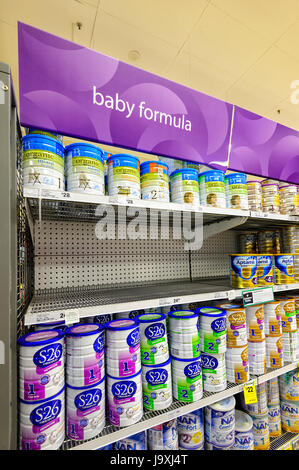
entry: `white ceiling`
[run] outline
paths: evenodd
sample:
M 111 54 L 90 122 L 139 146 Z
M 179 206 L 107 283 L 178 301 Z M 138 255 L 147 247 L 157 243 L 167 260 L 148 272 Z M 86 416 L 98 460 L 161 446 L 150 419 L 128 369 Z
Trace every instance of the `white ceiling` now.
M 193 88 L 243 107 L 299 130 L 299 106 L 290 103 L 291 82 L 299 78 L 299 0 L 70 0 L 0 0 L 0 60 L 11 64 L 17 92 L 17 20 L 21 21 L 89 47 Z M 128 55 L 131 50 L 138 50 L 141 56 L 135 61 L 130 60 Z M 77 21 L 83 23 L 80 31 L 76 26 Z

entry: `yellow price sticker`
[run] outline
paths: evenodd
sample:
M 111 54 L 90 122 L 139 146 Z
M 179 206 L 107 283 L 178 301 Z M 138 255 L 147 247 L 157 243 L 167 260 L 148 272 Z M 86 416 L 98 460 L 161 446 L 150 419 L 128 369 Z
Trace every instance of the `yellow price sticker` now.
M 252 380 L 243 385 L 243 389 L 244 395 L 245 404 L 249 404 L 256 403 L 257 401 L 257 396 L 256 391 L 255 382 L 256 381 Z

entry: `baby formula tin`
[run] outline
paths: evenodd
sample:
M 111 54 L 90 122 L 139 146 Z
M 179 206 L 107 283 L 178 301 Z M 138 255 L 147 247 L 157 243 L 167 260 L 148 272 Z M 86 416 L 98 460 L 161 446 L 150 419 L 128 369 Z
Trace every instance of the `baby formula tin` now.
M 108 173 L 108 193 L 110 196 L 117 195 L 128 196 L 128 197 L 140 199 L 140 162 L 138 158 L 127 154 L 116 154 L 111 156 L 107 159 Z
M 51 131 L 47 131 L 39 129 L 33 128 L 26 128 L 25 131 L 26 131 L 26 135 L 29 134 L 37 134 L 47 136 L 55 139 L 62 143 L 63 143 L 63 136 L 57 133 Z
M 220 354 L 226 352 L 226 311 L 216 307 L 201 307 L 196 310 L 196 312 L 199 316 L 199 327 L 201 347 L 202 351 L 206 353 L 213 353 Z
M 291 401 L 287 401 L 283 399 L 281 399 L 280 404 L 282 429 L 287 432 L 299 433 L 299 406 L 298 402 Z
M 265 254 L 258 254 L 257 257 L 257 282 L 259 286 L 272 286 L 274 283 L 274 275 L 273 258 L 271 255 Z
M 294 254 L 280 254 L 278 255 L 274 255 L 275 269 L 275 284 L 287 284 L 295 282 L 293 269 L 294 261 Z
M 194 359 L 183 359 L 172 357 L 172 385 L 173 393 L 174 397 L 180 401 L 185 402 L 194 402 L 200 400 L 203 395 L 202 380 L 202 376 L 201 357 Z
M 205 407 L 205 439 L 207 443 L 222 449 L 230 448 L 234 444 L 235 436 L 235 398 L 232 396 L 211 405 Z
M 245 232 L 240 234 L 238 238 L 239 242 L 239 247 L 240 253 L 253 254 L 257 254 L 258 252 L 258 239 L 257 232 Z
M 43 400 L 55 395 L 63 389 L 64 385 L 64 331 L 56 329 L 48 329 L 29 333 L 18 339 L 19 351 L 19 393 L 22 400 L 33 402 Z
M 235 439 L 233 447 L 233 450 L 243 450 L 245 451 L 250 450 L 254 450 L 253 427 L 253 422 L 251 417 L 247 414 L 241 411 L 236 409 L 235 412 Z
M 279 393 L 279 389 L 278 378 L 276 377 L 272 379 L 271 379 L 266 382 L 267 392 L 267 401 L 268 407 L 271 406 L 279 404 L 280 400 Z
M 177 419 L 172 420 L 156 426 L 152 428 L 148 429 L 147 433 L 148 437 L 148 446 L 149 450 L 178 450 L 178 434 Z
M 66 351 L 67 363 L 66 368 L 67 384 L 74 387 L 81 387 L 91 385 L 100 381 L 104 375 L 104 328 L 101 324 L 87 323 L 83 323 L 74 325 L 66 330 Z
M 226 360 L 226 372 L 228 381 L 235 383 L 246 383 L 249 379 L 249 374 L 248 351 L 248 345 L 244 346 L 236 347 L 232 348 L 228 348 L 225 354 Z
M 254 450 L 269 450 L 270 446 L 269 426 L 268 411 L 262 414 L 252 414 L 251 417 L 253 421 L 253 426 L 254 446 Z
M 188 168 L 188 169 L 177 170 L 171 173 L 170 178 L 171 198 L 172 202 L 189 204 L 198 207 L 199 205 L 199 190 L 198 171 L 193 169 Z
M 280 405 L 279 404 L 275 405 L 268 406 L 268 410 L 269 428 L 269 433 L 270 437 L 279 437 L 281 434 L 281 424 Z
M 278 368 L 283 367 L 284 363 L 283 350 L 283 344 L 282 335 L 279 337 L 275 337 L 267 336 L 266 339 L 266 350 L 267 364 L 267 368 L 271 368 L 274 369 Z
M 201 356 L 202 360 L 202 369 L 203 387 L 204 391 L 213 392 L 218 392 L 226 389 L 227 385 L 227 381 L 225 359 L 225 353 L 219 354 L 207 354 L 202 352 Z
M 281 323 L 282 333 L 295 332 L 297 331 L 297 325 L 296 314 L 295 301 L 294 297 L 280 297 L 276 299 L 280 302 L 281 319 Z
M 255 211 L 262 211 L 262 193 L 261 182 L 256 180 L 247 181 L 248 205 L 250 210 Z
M 20 400 L 20 450 L 57 450 L 63 443 L 65 436 L 65 411 L 64 388 L 54 396 L 41 400 L 35 402 Z
M 252 306 L 246 306 L 246 319 L 247 333 L 247 337 L 250 342 L 261 342 L 265 341 L 264 315 L 264 309 L 263 304 L 260 304 Z
M 254 414 L 257 415 L 264 414 L 268 412 L 267 399 L 267 393 L 266 382 L 262 382 L 264 383 L 257 384 L 256 387 L 257 402 L 249 404 L 246 404 L 244 399 L 244 395 L 241 395 L 241 399 L 242 401 L 243 407 L 250 415 Z
M 104 172 L 104 155 L 101 149 L 94 145 L 81 142 L 79 143 L 72 144 L 66 147 L 66 173 L 67 187 L 68 191 L 79 192 L 92 194 L 105 195 Z
M 146 450 L 147 448 L 147 441 L 146 430 L 141 432 L 125 438 L 118 441 L 113 444 L 113 450 L 127 450 L 125 451 L 131 450 L 135 451 L 136 450 Z
M 204 444 L 204 432 L 203 409 L 201 408 L 188 414 L 181 416 L 177 418 L 178 427 L 179 445 L 180 449 L 193 450 L 201 449 Z
M 200 354 L 199 325 L 198 314 L 191 311 L 185 311 L 180 310 L 174 311 L 168 313 L 169 325 L 169 333 L 170 351 L 171 355 L 184 359 L 197 358 Z
M 231 348 L 248 345 L 247 344 L 246 316 L 245 308 L 238 304 L 230 304 L 223 308 L 226 312 L 227 339 L 227 347 Z
M 58 140 L 45 135 L 35 134 L 28 134 L 22 138 L 23 148 L 23 168 L 24 184 L 25 186 L 42 188 L 47 189 L 57 189 L 64 190 L 64 147 Z
M 118 320 L 113 320 L 106 324 L 106 336 L 107 358 L 107 373 L 114 376 L 123 377 L 133 375 L 141 368 L 140 347 L 140 336 L 138 327 L 139 323 L 137 319 L 122 319 Z
M 266 337 L 270 336 L 271 337 L 280 337 L 282 333 L 281 318 L 281 305 L 279 299 L 274 301 L 265 303 L 263 309 L 264 307 L 264 317 L 265 333 Z
M 201 205 L 211 207 L 226 208 L 226 200 L 224 178 L 224 172 L 217 170 L 212 170 L 205 172 L 199 174 L 199 185 L 200 201 Z
M 98 435 L 103 429 L 105 425 L 105 377 L 103 377 L 101 381 L 90 386 L 84 387 L 72 387 L 67 385 L 66 395 L 67 413 L 67 434 L 70 439 L 75 440 L 86 440 L 91 439 Z
M 233 173 L 226 175 L 224 181 L 225 181 L 226 201 L 226 205 L 228 208 L 237 209 L 248 210 L 248 200 L 246 180 L 247 180 L 247 175 L 243 173 Z
M 172 389 L 171 366 L 171 357 L 165 363 L 158 365 L 143 365 L 142 368 L 143 406 L 149 410 L 161 410 L 169 407 L 172 402 Z
M 169 357 L 169 353 L 166 326 L 166 316 L 163 314 L 153 314 L 149 313 L 138 316 L 141 349 L 141 360 L 142 364 L 163 364 Z
M 141 181 L 141 191 L 142 199 L 149 200 L 156 200 L 169 201 L 169 173 L 168 164 L 156 161 L 147 161 L 142 163 L 140 167 Z
M 238 288 L 249 288 L 257 286 L 257 255 L 251 254 L 231 254 L 230 257 L 230 278 L 231 286 Z
M 134 424 L 140 420 L 143 414 L 142 393 L 142 387 L 141 370 L 132 376 L 121 378 L 107 375 L 107 388 L 109 416 L 109 420 L 111 424 L 122 427 Z
M 286 373 L 280 376 L 279 377 L 279 383 L 280 395 L 281 399 L 285 400 L 286 401 L 299 401 L 299 375 L 298 370 L 294 370 Z

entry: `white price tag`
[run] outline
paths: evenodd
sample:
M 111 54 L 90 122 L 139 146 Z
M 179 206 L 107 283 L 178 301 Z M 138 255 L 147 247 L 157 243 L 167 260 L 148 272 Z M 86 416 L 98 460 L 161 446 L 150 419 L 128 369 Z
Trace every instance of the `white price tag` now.
M 236 292 L 234 290 L 230 290 L 229 292 L 228 290 L 227 296 L 228 300 L 232 300 L 236 298 Z
M 64 313 L 62 312 L 58 312 L 54 311 L 52 312 L 40 312 L 36 314 L 36 323 L 38 324 L 43 323 L 47 323 L 57 321 L 61 321 L 65 319 Z
M 68 324 L 78 323 L 80 319 L 79 312 L 79 310 L 71 310 L 73 311 L 69 311 L 65 312 L 65 323 Z
M 48 198 L 55 199 L 61 199 L 62 195 L 62 193 L 61 191 L 47 190 L 42 190 L 41 193 L 41 198 L 44 199 Z
M 173 301 L 173 305 L 178 304 L 182 303 L 181 302 L 181 298 L 174 298 Z
M 159 299 L 159 306 L 161 307 L 166 306 L 170 305 L 168 306 L 172 305 L 172 303 L 173 299 L 169 298 L 164 298 L 166 299 Z
M 287 285 L 276 285 L 275 287 L 275 291 L 280 292 L 278 291 L 283 291 L 287 290 Z
M 223 292 L 215 292 L 214 295 L 214 299 L 225 298 L 226 296 L 227 298 L 228 292 L 227 295 L 223 295 Z

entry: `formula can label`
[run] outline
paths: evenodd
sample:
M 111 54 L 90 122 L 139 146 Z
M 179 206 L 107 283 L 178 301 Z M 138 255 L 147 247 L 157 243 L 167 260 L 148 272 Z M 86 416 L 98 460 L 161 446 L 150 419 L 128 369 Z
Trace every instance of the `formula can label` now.
M 52 169 L 63 173 L 63 156 L 47 151 L 43 150 L 34 150 L 32 149 L 24 151 L 23 158 L 23 162 L 24 168 L 35 167 L 42 167 Z
M 264 286 L 268 286 L 273 285 L 274 278 L 273 265 L 273 259 L 271 255 L 258 255 L 257 258 L 257 277 L 258 285 Z
M 256 287 L 257 283 L 257 255 L 231 255 L 230 275 L 231 279 L 231 283 L 232 287 L 245 288 Z
M 295 282 L 293 270 L 293 264 L 294 256 L 292 255 L 274 255 L 275 263 L 275 283 L 278 284 L 284 284 L 291 283 Z

